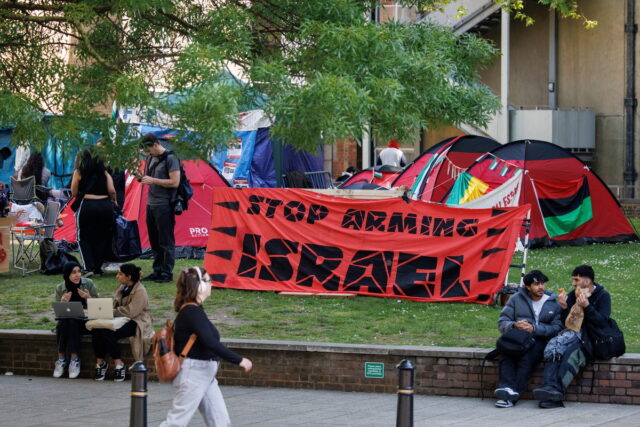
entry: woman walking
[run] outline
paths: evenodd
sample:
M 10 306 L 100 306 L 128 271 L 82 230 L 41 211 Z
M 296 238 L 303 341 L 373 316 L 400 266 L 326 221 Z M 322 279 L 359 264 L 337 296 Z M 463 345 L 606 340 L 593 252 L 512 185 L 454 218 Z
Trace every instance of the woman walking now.
M 236 354 L 224 346 L 220 341 L 219 332 L 209 320 L 201 305 L 211 293 L 211 281 L 208 274 L 197 267 L 181 270 L 176 284 L 177 292 L 173 308 L 178 312 L 174 325 L 174 351 L 179 355 L 186 344 L 191 334 L 196 334 L 197 339 L 182 364 L 180 371 L 173 382 L 176 392 L 171 409 L 161 427 L 178 426 L 187 426 L 197 408 L 202 415 L 207 426 L 223 427 L 230 426 L 230 419 L 216 377 L 220 358 L 238 365 L 248 372 L 252 369 L 251 361 Z

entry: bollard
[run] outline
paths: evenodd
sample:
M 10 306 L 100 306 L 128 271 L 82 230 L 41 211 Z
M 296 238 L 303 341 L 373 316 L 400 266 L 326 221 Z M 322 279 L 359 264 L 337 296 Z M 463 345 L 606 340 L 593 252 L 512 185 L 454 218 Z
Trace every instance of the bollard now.
M 131 370 L 132 374 L 131 393 L 130 427 L 147 427 L 147 370 L 143 362 L 139 361 L 134 364 Z
M 397 412 L 396 427 L 413 427 L 413 393 L 415 365 L 409 360 L 404 359 L 397 366 L 399 379 Z

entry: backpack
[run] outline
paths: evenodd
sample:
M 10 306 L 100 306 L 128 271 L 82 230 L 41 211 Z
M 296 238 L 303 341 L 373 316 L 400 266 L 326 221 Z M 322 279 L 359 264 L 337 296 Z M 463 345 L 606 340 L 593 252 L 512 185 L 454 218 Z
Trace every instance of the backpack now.
M 593 349 L 593 357 L 598 360 L 608 360 L 614 357 L 618 357 L 624 354 L 626 350 L 623 333 L 619 328 L 615 320 L 609 317 L 607 326 L 603 328 L 590 328 L 589 332 Z
M 174 198 L 172 202 L 174 206 L 174 215 L 181 215 L 184 210 L 188 210 L 188 202 L 192 197 L 194 192 L 189 180 L 187 177 L 180 159 L 176 157 L 179 163 L 180 177 L 180 181 L 175 194 Z M 167 157 L 172 154 L 176 155 L 170 150 L 166 150 L 161 156 L 159 160 L 152 169 L 148 168 L 147 174 L 152 174 L 155 169 L 162 161 L 166 161 Z
M 180 162 L 180 182 L 177 189 L 174 209 L 174 213 L 177 215 L 181 215 L 183 210 L 188 210 L 188 205 L 189 201 L 193 196 L 194 192 L 189 180 L 186 175 L 185 171 L 183 167 L 182 162 L 178 161 Z
M 58 247 L 52 238 L 44 238 L 40 243 L 39 252 L 41 264 L 40 271 L 42 274 L 49 275 L 62 273 L 65 264 L 72 261 L 77 263 L 77 259 L 65 251 L 58 248 Z
M 532 333 L 517 328 L 513 328 L 508 330 L 497 339 L 496 346 L 497 350 L 502 354 L 515 358 L 520 358 L 532 348 L 535 344 L 535 340 Z
M 176 377 L 180 370 L 182 362 L 189 352 L 197 338 L 196 334 L 191 334 L 179 357 L 174 353 L 174 333 L 173 326 L 167 318 L 166 323 L 166 327 L 159 330 L 155 333 L 153 341 L 153 354 L 156 372 L 160 382 L 170 382 Z M 182 305 L 181 309 L 187 305 L 197 305 L 194 303 L 187 303 Z

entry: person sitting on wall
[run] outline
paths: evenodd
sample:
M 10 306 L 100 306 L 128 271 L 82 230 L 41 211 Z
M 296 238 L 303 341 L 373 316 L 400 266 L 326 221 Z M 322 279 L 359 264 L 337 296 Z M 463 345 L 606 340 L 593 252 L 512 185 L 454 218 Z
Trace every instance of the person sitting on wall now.
M 542 360 L 545 347 L 548 341 L 562 329 L 562 324 L 560 318 L 561 308 L 557 300 L 556 294 L 545 291 L 545 285 L 548 279 L 540 270 L 532 270 L 523 277 L 524 286 L 508 300 L 500 315 L 498 322 L 499 330 L 503 333 L 512 328 L 520 329 L 532 333 L 536 343 L 521 358 L 515 358 L 502 353 L 499 368 L 499 387 L 494 392 L 497 399 L 495 406 L 502 408 L 513 407 L 527 389 L 529 379 L 534 366 Z
M 68 372 L 69 378 L 77 378 L 80 372 L 80 362 L 79 355 L 81 335 L 89 333 L 85 326 L 87 320 L 77 319 L 61 319 L 57 321 L 56 335 L 58 350 L 58 361 L 56 359 L 53 377 L 58 378 L 62 377 L 65 368 L 68 364 Z M 81 268 L 79 264 L 75 262 L 67 262 L 63 268 L 63 279 L 65 280 L 56 286 L 55 295 L 56 302 L 68 302 L 77 301 L 81 302 L 84 308 L 87 309 L 87 298 L 98 298 L 98 292 L 92 280 L 82 277 Z M 67 352 L 71 356 L 67 364 Z
M 106 354 L 110 354 L 115 366 L 114 381 L 119 382 L 124 381 L 126 370 L 122 360 L 118 340 L 123 338 L 130 337 L 131 348 L 133 356 L 137 361 L 142 361 L 150 347 L 154 332 L 152 318 L 148 311 L 148 295 L 144 286 L 140 283 L 141 273 L 141 268 L 129 262 L 121 265 L 117 274 L 118 286 L 115 292 L 114 303 L 114 317 L 128 317 L 130 320 L 116 330 L 100 328 L 93 328 L 91 332 L 93 347 L 96 358 L 96 374 L 94 379 L 100 381 L 104 380 L 109 366 L 105 359 Z
M 606 327 L 611 313 L 611 298 L 609 293 L 599 284 L 595 282 L 595 274 L 593 268 L 588 265 L 580 265 L 572 271 L 572 285 L 575 289 L 567 294 L 562 291 L 558 297 L 558 302 L 562 308 L 561 319 L 570 331 L 576 331 L 574 340 L 568 342 L 561 352 L 554 352 L 553 356 L 545 360 L 543 380 L 543 386 L 533 390 L 534 398 L 539 401 L 539 408 L 555 408 L 564 406 L 562 402 L 567 388 L 573 379 L 586 364 L 587 360 L 594 360 L 594 354 L 590 331 Z M 577 312 L 578 316 L 574 317 Z

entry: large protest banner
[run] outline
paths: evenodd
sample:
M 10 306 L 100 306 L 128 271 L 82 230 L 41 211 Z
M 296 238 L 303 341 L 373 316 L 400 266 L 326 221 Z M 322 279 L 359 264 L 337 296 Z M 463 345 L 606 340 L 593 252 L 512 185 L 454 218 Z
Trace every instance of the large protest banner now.
M 347 292 L 373 296 L 401 298 L 423 301 L 460 301 L 490 304 L 494 295 L 503 285 L 523 220 L 530 209 L 529 205 L 513 208 L 472 210 L 435 205 L 409 199 L 356 200 L 323 195 L 303 190 L 287 189 L 213 189 L 212 224 L 204 266 L 212 278 L 213 286 L 241 289 L 304 292 Z

